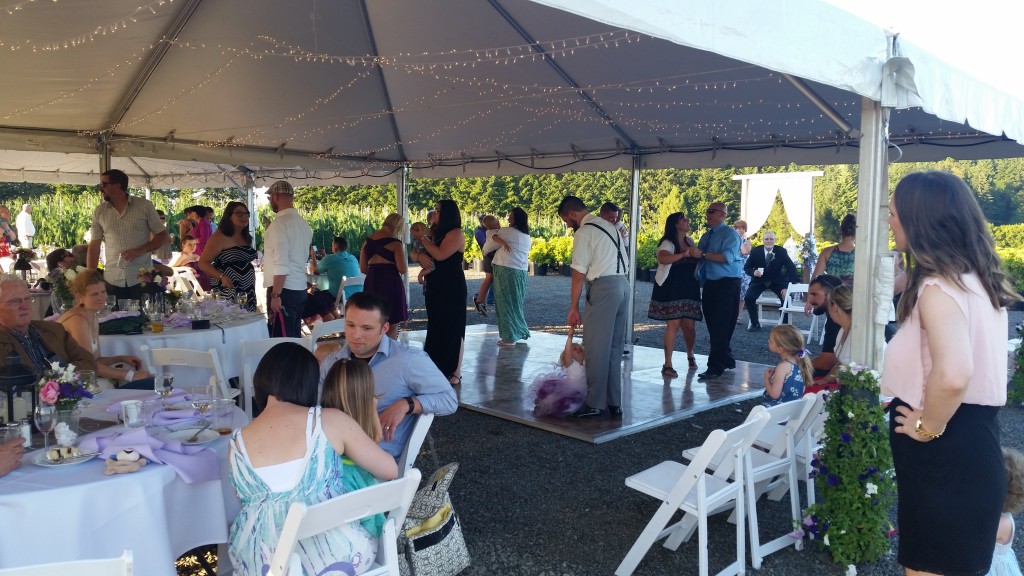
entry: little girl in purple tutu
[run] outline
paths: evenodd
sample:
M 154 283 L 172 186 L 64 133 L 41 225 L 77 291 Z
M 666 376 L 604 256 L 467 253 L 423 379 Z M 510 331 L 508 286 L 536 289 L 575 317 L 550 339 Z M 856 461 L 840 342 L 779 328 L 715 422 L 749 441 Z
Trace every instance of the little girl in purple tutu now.
M 559 358 L 558 367 L 553 371 L 542 374 L 536 377 L 528 390 L 535 403 L 534 414 L 538 416 L 552 416 L 559 417 L 568 415 L 580 408 L 585 402 L 587 391 L 586 373 L 584 367 L 584 349 L 582 345 L 573 342 L 574 328 L 570 327 L 565 347 Z

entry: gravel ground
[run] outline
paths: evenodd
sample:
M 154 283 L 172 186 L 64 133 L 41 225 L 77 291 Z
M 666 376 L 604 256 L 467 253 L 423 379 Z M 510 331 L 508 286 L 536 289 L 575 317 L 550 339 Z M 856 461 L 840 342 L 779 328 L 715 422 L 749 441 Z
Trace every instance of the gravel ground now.
M 656 501 L 624 486 L 624 478 L 667 459 L 678 459 L 680 450 L 701 444 L 711 429 L 731 427 L 741 422 L 756 401 L 748 401 L 705 412 L 691 418 L 597 446 L 466 410 L 435 421 L 432 432 L 434 449 L 422 455 L 417 465 L 428 475 L 438 462 L 458 461 L 461 468 L 452 488 L 452 499 L 459 513 L 473 562 L 464 575 L 589 575 L 612 574 L 657 507 Z M 569 286 L 568 277 L 529 277 L 526 318 L 532 330 L 564 332 Z M 843 574 L 846 567 L 838 567 L 812 545 L 799 552 L 789 548 L 766 557 L 759 575 Z M 657 544 L 644 556 L 636 575 L 698 574 L 696 537 L 673 552 Z M 720 515 L 710 518 L 709 555 L 713 574 L 735 557 L 735 528 Z M 652 284 L 639 283 L 634 331 L 641 346 L 661 347 L 662 325 L 645 318 Z M 751 334 L 738 326 L 732 344 L 737 359 L 762 363 L 777 361 L 767 350 L 767 330 Z M 763 536 L 789 530 L 787 502 L 758 504 Z M 1024 450 L 1024 410 L 1011 408 L 1002 410 L 1000 417 L 1004 444 Z M 858 567 L 858 574 L 879 575 L 903 574 L 895 561 L 895 540 L 893 551 L 879 562 Z M 411 288 L 411 330 L 426 328 L 422 292 L 415 287 Z M 706 327 L 699 325 L 696 353 L 708 353 Z M 478 274 L 470 274 L 469 286 L 471 295 L 479 286 Z M 1020 535 L 1013 545 L 1019 557 L 1024 554 Z M 469 323 L 487 322 L 471 309 Z M 1024 313 L 1011 313 L 1011 326 L 1024 319 Z

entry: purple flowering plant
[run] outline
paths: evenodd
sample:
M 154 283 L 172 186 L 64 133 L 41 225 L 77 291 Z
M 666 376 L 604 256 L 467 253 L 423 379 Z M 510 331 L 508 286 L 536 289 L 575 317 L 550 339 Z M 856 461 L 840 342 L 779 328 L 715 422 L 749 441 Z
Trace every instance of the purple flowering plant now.
M 895 496 L 895 480 L 884 412 L 877 400 L 880 389 L 878 372 L 855 364 L 840 367 L 838 375 L 841 390 L 830 394 L 826 402 L 827 416 L 823 446 L 811 461 L 811 474 L 819 497 L 818 502 L 805 511 L 803 520 L 792 535 L 798 538 L 807 536 L 828 552 L 836 563 L 846 566 L 875 561 L 889 551 L 892 526 L 888 518 Z
M 43 372 L 42 377 L 38 383 L 40 401 L 46 404 L 54 404 L 58 410 L 74 410 L 80 400 L 93 398 L 96 391 L 91 389 L 81 378 L 73 363 L 63 367 L 58 362 L 53 362 L 50 369 Z

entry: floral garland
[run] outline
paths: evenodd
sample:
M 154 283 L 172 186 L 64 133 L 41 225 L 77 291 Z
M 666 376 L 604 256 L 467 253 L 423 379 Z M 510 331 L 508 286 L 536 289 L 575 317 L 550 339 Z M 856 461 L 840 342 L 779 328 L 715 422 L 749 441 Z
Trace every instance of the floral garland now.
M 1019 344 L 1014 352 L 1013 373 L 1009 381 L 1008 394 L 1008 400 L 1017 405 L 1024 403 L 1024 344 Z M 1024 323 L 1018 323 L 1015 327 L 1018 339 L 1024 337 Z
M 806 270 L 808 275 L 813 271 L 817 261 L 818 255 L 816 244 L 813 234 L 809 234 L 803 238 L 800 248 L 800 259 L 804 270 Z
M 825 406 L 829 415 L 825 425 L 825 445 L 811 463 L 815 487 L 820 495 L 820 501 L 807 509 L 802 523 L 794 533 L 795 537 L 809 536 L 839 564 L 848 566 L 848 573 L 856 573 L 855 564 L 875 561 L 890 550 L 890 537 L 896 532 L 889 521 L 889 512 L 894 501 L 895 483 L 891 452 L 883 409 L 877 402 L 879 391 L 879 372 L 851 363 L 841 368 L 838 374 L 841 390 L 830 395 Z
M 61 367 L 59 363 L 53 362 L 50 370 L 44 371 L 42 379 L 38 383 L 40 401 L 46 404 L 56 405 L 58 410 L 73 410 L 81 399 L 93 398 L 94 392 L 81 380 L 74 364 L 69 364 L 65 367 Z

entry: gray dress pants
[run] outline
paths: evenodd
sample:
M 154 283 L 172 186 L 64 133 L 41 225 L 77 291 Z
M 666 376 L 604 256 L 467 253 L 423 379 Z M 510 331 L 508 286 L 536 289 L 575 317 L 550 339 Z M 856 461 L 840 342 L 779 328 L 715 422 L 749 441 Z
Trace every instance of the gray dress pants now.
M 609 406 L 621 406 L 621 365 L 625 334 L 625 322 L 629 314 L 628 305 L 629 283 L 624 275 L 600 277 L 589 283 L 583 317 L 583 341 L 588 390 L 587 405 L 593 408 L 605 409 Z

